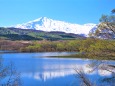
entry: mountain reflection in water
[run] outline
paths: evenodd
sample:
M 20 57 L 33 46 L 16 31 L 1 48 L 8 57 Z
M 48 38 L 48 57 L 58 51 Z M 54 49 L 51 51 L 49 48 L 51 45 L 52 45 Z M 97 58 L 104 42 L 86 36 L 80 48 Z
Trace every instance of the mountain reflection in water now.
M 100 68 L 100 70 L 89 73 L 89 70 L 90 72 L 91 68 L 84 67 L 87 65 L 81 65 L 73 66 L 75 65 L 71 66 L 65 66 L 65 68 L 64 68 L 64 64 L 63 67 L 64 69 L 61 69 L 59 67 L 59 70 L 53 70 L 51 69 L 50 71 L 50 67 L 51 67 L 50 65 L 48 70 L 44 70 L 46 69 L 44 68 L 43 67 L 44 71 L 38 72 L 37 71 L 32 73 L 30 72 L 31 73 L 24 72 L 26 73 L 22 73 L 23 77 L 27 77 L 36 79 L 37 80 L 41 80 L 45 81 L 49 79 L 60 77 L 65 77 L 65 76 L 77 74 L 74 69 L 74 68 L 78 67 L 76 68 L 80 67 L 81 69 L 81 66 L 85 74 L 91 75 L 96 74 L 100 75 L 101 76 L 107 76 L 111 75 L 111 72 L 105 70 L 101 70 Z
M 67 86 L 71 83 L 73 83 L 75 79 L 78 80 L 76 82 L 77 86 L 78 85 L 80 84 L 79 79 L 75 78 L 75 74 L 77 74 L 74 69 L 76 68 L 79 69 L 83 68 L 82 69 L 87 76 L 92 80 L 98 81 L 98 78 L 105 76 L 110 76 L 111 74 L 112 73 L 105 70 L 101 69 L 93 71 L 93 72 L 90 73 L 88 72 L 92 70 L 91 66 L 90 68 L 86 66 L 91 62 L 91 60 L 67 58 L 47 58 L 43 56 L 48 56 L 63 55 L 68 55 L 72 53 L 70 52 L 65 52 L 61 53 L 57 52 L 48 52 L 46 53 L 7 53 L 2 54 L 3 59 L 4 57 L 4 62 L 7 63 L 10 61 L 14 62 L 15 66 L 17 70 L 17 71 L 21 73 L 21 79 L 22 79 L 24 83 L 23 86 L 56 86 Z M 109 61 L 114 64 L 115 64 L 115 62 L 114 61 Z

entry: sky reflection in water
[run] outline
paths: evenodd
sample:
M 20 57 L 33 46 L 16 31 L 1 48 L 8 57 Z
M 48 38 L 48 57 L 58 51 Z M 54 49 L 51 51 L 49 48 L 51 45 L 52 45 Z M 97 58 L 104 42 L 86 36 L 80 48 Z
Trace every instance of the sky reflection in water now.
M 88 72 L 91 70 L 92 70 L 92 68 L 88 68 L 87 65 L 88 64 L 92 61 L 90 60 L 72 59 L 66 58 L 68 59 L 62 58 L 46 58 L 46 56 L 66 55 L 73 54 L 73 53 L 68 52 L 64 52 L 62 53 L 58 52 L 50 53 L 52 52 L 47 53 L 43 52 L 45 53 L 17 53 L 3 54 L 2 56 L 4 59 L 5 63 L 9 62 L 10 61 L 14 62 L 16 68 L 18 72 L 21 72 L 21 77 L 23 81 L 23 86 L 55 86 L 71 86 L 73 84 L 79 85 L 80 84 L 79 79 L 75 77 L 76 72 L 75 71 L 74 69 L 77 68 L 77 69 L 82 68 L 84 72 L 93 82 L 93 79 L 96 83 L 98 80 L 98 78 L 105 76 L 110 76 L 111 74 L 110 72 L 103 70 L 97 70 L 91 73 Z

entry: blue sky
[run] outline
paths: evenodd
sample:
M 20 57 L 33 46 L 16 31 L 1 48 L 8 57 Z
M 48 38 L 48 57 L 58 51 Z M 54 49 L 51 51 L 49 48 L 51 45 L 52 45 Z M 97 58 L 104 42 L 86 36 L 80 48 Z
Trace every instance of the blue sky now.
M 23 23 L 36 19 L 40 17 L 46 17 L 51 18 L 57 20 L 65 21 L 67 22 L 80 24 L 91 23 L 99 23 L 99 18 L 100 18 L 102 14 L 109 14 L 112 9 L 115 8 L 115 0 L 0 0 L 0 26 L 9 26 L 18 24 Z

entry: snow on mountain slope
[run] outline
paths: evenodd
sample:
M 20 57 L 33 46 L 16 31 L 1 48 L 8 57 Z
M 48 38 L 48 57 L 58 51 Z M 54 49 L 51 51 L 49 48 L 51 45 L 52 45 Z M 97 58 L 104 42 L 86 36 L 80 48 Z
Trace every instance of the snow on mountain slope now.
M 43 17 L 37 19 L 36 20 L 30 21 L 26 23 L 22 24 L 19 24 L 14 27 L 18 28 L 27 29 L 32 29 L 46 31 L 50 32 L 51 31 L 59 31 L 69 33 L 80 34 L 84 34 L 85 36 L 89 36 L 88 35 L 92 28 L 96 27 L 96 24 L 89 23 L 87 24 L 81 25 L 77 24 L 73 24 L 61 21 L 54 20 L 49 18 Z

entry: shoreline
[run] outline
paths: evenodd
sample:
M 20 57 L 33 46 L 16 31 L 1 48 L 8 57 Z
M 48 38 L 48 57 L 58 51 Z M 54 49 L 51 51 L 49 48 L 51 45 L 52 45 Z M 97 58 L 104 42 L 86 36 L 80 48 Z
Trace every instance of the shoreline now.
M 61 55 L 47 56 L 43 56 L 41 57 L 50 58 L 59 58 L 66 59 L 64 58 L 73 59 L 83 59 L 88 60 L 86 59 L 93 60 L 110 60 L 114 61 L 115 59 L 115 57 L 109 57 L 109 59 L 104 57 L 99 56 L 101 57 L 94 57 L 92 58 L 85 55 L 79 54 L 78 53 L 80 52 L 70 51 L 77 54 L 65 55 Z M 51 52 L 56 53 L 71 53 L 68 51 L 61 51 L 63 52 L 59 51 L 52 51 L 50 52 L 50 51 L 36 52 L 25 52 L 13 51 L 5 50 L 7 51 L 3 50 L 4 51 L 0 50 L 0 54 L 8 53 L 53 53 Z

